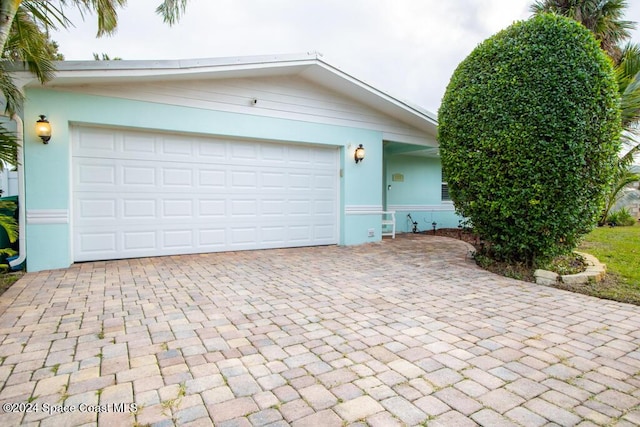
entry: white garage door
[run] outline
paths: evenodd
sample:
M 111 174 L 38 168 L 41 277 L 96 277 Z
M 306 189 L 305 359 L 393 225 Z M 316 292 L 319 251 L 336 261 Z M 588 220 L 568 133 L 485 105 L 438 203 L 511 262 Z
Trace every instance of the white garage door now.
M 74 261 L 80 261 L 222 251 L 338 244 L 338 148 L 250 141 L 75 126 L 72 130 L 73 206 Z

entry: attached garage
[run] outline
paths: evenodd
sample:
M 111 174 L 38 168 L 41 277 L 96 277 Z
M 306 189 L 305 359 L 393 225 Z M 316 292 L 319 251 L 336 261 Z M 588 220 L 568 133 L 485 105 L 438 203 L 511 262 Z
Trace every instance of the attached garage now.
M 318 53 L 296 55 L 157 61 L 67 61 L 56 63 L 56 76 L 44 86 L 26 70 L 15 70 L 26 96 L 19 128 L 24 129 L 20 198 L 20 257 L 11 262 L 16 265 L 25 261 L 29 271 L 65 268 L 75 262 L 111 260 L 167 255 L 323 245 L 351 245 L 382 240 L 382 212 L 395 203 L 399 212 L 424 188 L 424 182 L 413 184 L 408 173 L 405 183 L 386 182 L 385 162 L 393 156 L 401 166 L 414 150 L 437 152 L 436 121 L 430 114 L 385 93 L 327 63 Z M 45 145 L 35 132 L 35 122 L 43 114 L 51 124 L 51 137 Z M 442 186 L 437 160 L 431 167 L 434 189 Z M 366 151 L 365 159 L 355 163 L 354 152 L 361 145 Z M 405 171 L 389 169 L 388 174 Z
M 81 261 L 222 251 L 338 244 L 338 147 L 194 136 L 183 134 L 73 126 L 71 130 L 73 215 L 73 261 Z

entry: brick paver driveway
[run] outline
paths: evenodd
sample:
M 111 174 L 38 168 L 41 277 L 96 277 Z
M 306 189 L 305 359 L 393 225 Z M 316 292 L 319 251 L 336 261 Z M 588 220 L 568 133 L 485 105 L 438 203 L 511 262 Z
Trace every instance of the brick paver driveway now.
M 357 247 L 326 247 L 185 256 L 79 264 L 70 269 L 28 274 L 0 298 L 0 401 L 5 404 L 0 412 L 0 425 L 174 425 L 220 426 L 467 425 L 640 425 L 640 308 L 499 277 L 478 269 L 468 258 L 468 247 L 460 241 L 429 236 L 409 236 Z

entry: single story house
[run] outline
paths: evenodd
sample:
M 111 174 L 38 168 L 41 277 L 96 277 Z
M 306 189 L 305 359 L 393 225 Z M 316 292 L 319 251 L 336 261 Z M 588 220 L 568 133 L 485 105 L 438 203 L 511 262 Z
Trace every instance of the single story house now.
M 382 240 L 382 211 L 395 211 L 397 232 L 411 231 L 408 213 L 421 230 L 458 226 L 458 220 L 447 194 L 438 153 L 437 122 L 433 114 L 390 95 L 329 64 L 317 53 L 297 55 L 162 61 L 59 61 L 55 78 L 43 86 L 25 70 L 15 73 L 26 96 L 21 117 L 24 141 L 20 172 L 23 215 L 20 256 L 29 271 L 69 267 L 74 262 L 209 252 L 324 245 L 352 245 Z M 36 122 L 42 114 L 52 130 L 49 141 L 36 134 Z M 365 158 L 356 162 L 356 150 L 362 146 Z

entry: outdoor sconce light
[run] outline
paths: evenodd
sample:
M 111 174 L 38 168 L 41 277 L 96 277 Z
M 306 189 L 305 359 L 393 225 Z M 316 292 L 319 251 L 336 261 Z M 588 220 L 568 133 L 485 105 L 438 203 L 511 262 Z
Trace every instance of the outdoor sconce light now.
M 51 137 L 51 128 L 50 124 L 45 115 L 39 115 L 40 119 L 36 123 L 36 133 L 39 138 L 41 138 L 44 144 L 48 144 Z
M 356 148 L 354 155 L 355 162 L 356 164 L 362 161 L 365 157 L 365 149 L 364 149 L 362 144 L 359 144 L 358 148 Z

